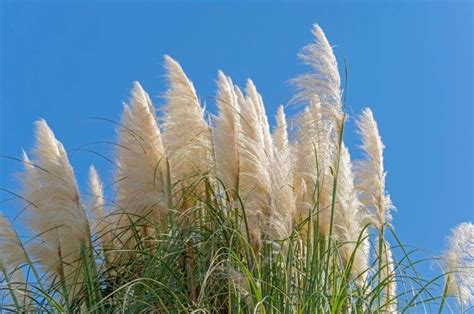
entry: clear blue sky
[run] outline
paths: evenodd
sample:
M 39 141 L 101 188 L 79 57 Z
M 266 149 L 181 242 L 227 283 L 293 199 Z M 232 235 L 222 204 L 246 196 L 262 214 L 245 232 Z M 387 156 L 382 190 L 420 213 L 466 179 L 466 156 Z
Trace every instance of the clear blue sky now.
M 71 150 L 87 143 L 114 139 L 114 125 L 89 118 L 94 117 L 117 119 L 134 80 L 139 80 L 159 107 L 163 100 L 158 97 L 164 91 L 162 55 L 169 54 L 178 60 L 194 83 L 202 100 L 213 110 L 217 70 L 221 69 L 242 85 L 247 77 L 252 78 L 263 95 L 268 113 L 273 114 L 278 104 L 287 104 L 292 92 L 287 80 L 306 70 L 296 58 L 297 51 L 312 39 L 310 32 L 312 23 L 319 23 L 334 46 L 340 64 L 345 57 L 349 70 L 348 107 L 356 114 L 367 105 L 373 109 L 386 147 L 385 156 L 389 191 L 398 210 L 394 215 L 394 225 L 404 243 L 439 252 L 450 229 L 462 221 L 474 220 L 473 151 L 473 52 L 473 2 L 387 2 L 380 4 L 373 2 L 274 4 L 267 2 L 256 4 L 231 2 L 224 4 L 202 1 L 200 5 L 183 2 L 177 4 L 93 1 L 61 5 L 60 1 L 42 3 L 0 0 L 0 54 L 0 154 L 19 157 L 21 148 L 29 149 L 32 145 L 32 122 L 40 117 L 46 119 L 66 148 Z M 71 151 L 70 156 L 83 192 L 85 192 L 86 170 L 91 161 L 97 165 L 107 183 L 111 182 L 110 164 L 87 151 Z M 0 187 L 18 191 L 13 174 L 20 170 L 19 164 L 0 158 Z M 10 214 L 18 207 L 18 202 L 0 202 L 0 209 Z M 86 147 L 111 156 L 109 145 L 96 144 Z M 353 155 L 357 156 L 352 126 L 346 136 Z M 11 196 L 0 191 L 0 200 L 7 200 Z

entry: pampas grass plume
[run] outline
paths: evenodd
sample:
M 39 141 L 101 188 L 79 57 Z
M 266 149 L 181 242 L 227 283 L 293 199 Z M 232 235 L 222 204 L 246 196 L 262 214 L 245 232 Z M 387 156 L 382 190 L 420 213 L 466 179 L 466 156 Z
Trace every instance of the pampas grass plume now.
M 447 274 L 447 294 L 457 297 L 460 304 L 467 308 L 474 306 L 474 225 L 470 222 L 464 222 L 453 229 L 451 234 L 448 238 L 448 247 L 444 255 L 444 267 Z
M 117 200 L 117 211 L 133 215 L 150 215 L 156 220 L 160 220 L 164 213 L 167 203 L 167 157 L 163 145 L 161 132 L 147 94 L 138 82 L 134 82 L 130 104 L 124 106 L 122 117 L 121 126 L 118 130 L 119 138 L 119 144 L 116 155 L 118 167 L 116 174 Z M 131 216 L 123 217 L 124 221 L 135 218 Z
M 241 102 L 239 102 L 237 94 L 232 81 L 229 76 L 228 78 L 223 72 L 219 71 L 217 85 L 218 89 L 217 98 L 218 115 L 215 119 L 215 129 L 213 142 L 215 148 L 217 176 L 224 184 L 227 189 L 237 192 L 238 190 L 240 166 L 240 158 L 238 144 L 240 141 L 241 128 L 240 115 L 240 108 Z
M 297 88 L 297 92 L 293 101 L 303 101 L 308 102 L 313 100 L 315 96 L 318 96 L 323 106 L 332 106 L 341 111 L 341 91 L 340 87 L 341 83 L 337 62 L 333 50 L 320 26 L 315 24 L 312 31 L 315 41 L 303 48 L 298 55 L 300 59 L 312 69 L 312 73 L 304 74 L 292 80 Z
M 68 285 L 82 282 L 71 277 L 77 271 L 80 259 L 80 249 L 82 244 L 87 244 L 89 240 L 89 225 L 85 210 L 79 198 L 79 192 L 74 174 L 63 145 L 56 139 L 52 131 L 44 120 L 38 120 L 36 124 L 36 142 L 33 162 L 24 154 L 25 171 L 22 176 L 22 180 L 24 188 L 24 199 L 28 200 L 27 209 L 27 221 L 35 235 L 38 235 L 30 248 L 31 253 L 44 265 L 45 270 L 57 272 L 63 276 Z
M 293 188 L 293 177 L 294 165 L 291 154 L 291 148 L 288 136 L 287 124 L 283 106 L 279 106 L 277 111 L 276 122 L 276 127 L 273 134 L 273 157 L 270 168 L 271 185 L 272 195 L 271 193 L 272 207 L 269 219 L 269 229 L 270 239 L 277 240 L 286 238 L 291 234 L 296 213 L 296 206 Z
M 240 120 L 241 131 L 238 144 L 240 173 L 239 188 L 241 195 L 245 200 L 245 204 L 249 225 L 254 246 L 258 248 L 261 244 L 260 241 L 263 230 L 270 213 L 271 179 L 269 171 L 270 167 L 271 158 L 266 150 L 266 146 L 271 144 L 271 136 L 263 121 L 267 117 L 263 117 L 261 98 L 252 82 L 248 79 L 247 83 L 245 103 L 241 104 L 240 109 Z M 270 140 L 270 144 L 266 143 Z
M 9 278 L 4 278 L 18 304 L 24 307 L 27 307 L 28 297 L 26 291 L 27 284 L 26 284 L 21 265 L 26 259 L 22 245 L 22 244 L 10 221 L 0 212 L 0 273 Z
M 112 228 L 111 216 L 107 216 L 105 212 L 105 200 L 103 184 L 95 167 L 92 164 L 89 169 L 89 188 L 91 196 L 90 202 L 91 220 L 90 218 L 92 232 L 96 235 L 99 242 L 105 251 L 109 250 L 112 246 L 112 233 L 111 226 Z M 106 252 L 105 256 L 107 261 L 108 254 Z
M 367 216 L 367 221 L 371 223 L 380 230 L 385 223 L 390 223 L 391 219 L 391 212 L 394 208 L 389 195 L 385 191 L 385 182 L 386 172 L 384 171 L 383 156 L 383 152 L 384 146 L 380 137 L 377 125 L 372 112 L 369 108 L 365 108 L 357 122 L 358 131 L 362 139 L 362 143 L 361 147 L 365 154 L 365 159 L 356 163 L 356 186 L 359 192 L 360 201 L 368 211 Z
M 0 212 L 0 250 L 1 254 L 0 259 L 0 267 L 4 269 L 8 273 L 11 269 L 15 269 L 19 264 L 25 260 L 23 251 L 21 247 L 21 243 L 9 220 Z
M 361 275 L 359 281 L 365 281 L 367 275 L 369 252 L 368 234 L 364 230 L 364 226 L 362 218 L 361 205 L 358 199 L 354 185 L 354 176 L 352 170 L 351 158 L 348 149 L 343 142 L 341 151 L 340 162 L 338 172 L 338 184 L 336 194 L 336 206 L 334 214 L 334 234 L 339 242 L 342 243 L 341 251 L 341 255 L 345 264 L 349 262 L 350 257 L 355 254 L 351 270 L 354 277 Z M 360 240 L 359 247 L 356 246 L 362 233 L 363 236 Z
M 173 181 L 186 180 L 196 175 L 201 175 L 208 172 L 210 167 L 211 148 L 210 129 L 205 120 L 204 108 L 201 107 L 192 82 L 188 79 L 180 65 L 173 59 L 169 56 L 165 56 L 166 77 L 169 87 L 165 94 L 166 104 L 164 108 L 163 139 L 171 167 L 171 173 L 173 177 Z

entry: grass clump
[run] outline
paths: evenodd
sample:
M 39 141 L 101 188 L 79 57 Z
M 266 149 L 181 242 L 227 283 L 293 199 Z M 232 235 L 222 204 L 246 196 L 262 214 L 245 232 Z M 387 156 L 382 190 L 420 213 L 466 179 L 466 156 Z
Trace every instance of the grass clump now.
M 403 246 L 390 226 L 393 204 L 385 190 L 384 149 L 372 111 L 366 108 L 357 120 L 357 127 L 362 140 L 363 160 L 353 162 L 343 138 L 347 117 L 336 59 L 323 31 L 316 25 L 313 30 L 315 41 L 303 49 L 300 57 L 312 70 L 292 80 L 297 89 L 294 100 L 305 108 L 287 121 L 283 107 L 278 108 L 275 129 L 271 132 L 262 98 L 251 79 L 242 91 L 225 73 L 219 72 L 216 102 L 219 115 L 207 118 L 193 85 L 177 62 L 170 57 L 165 57 L 168 85 L 162 114 L 157 115 L 149 96 L 138 83 L 134 84 L 130 103 L 124 107 L 121 121 L 117 125 L 113 192 L 107 193 L 95 168 L 90 167 L 88 203 L 83 200 L 65 149 L 43 119 L 36 123 L 36 145 L 31 158 L 23 153 L 22 193 L 15 193 L 26 205 L 20 216 L 28 227 L 21 239 L 5 217 L 0 220 L 0 267 L 3 274 L 1 307 L 6 311 L 29 312 L 109 313 L 166 312 L 337 313 L 388 313 L 418 311 L 468 310 L 472 303 L 472 291 L 469 285 L 472 275 L 472 224 L 467 224 L 454 234 L 445 260 L 448 279 L 444 284 L 442 275 L 430 280 L 419 277 L 415 251 Z M 449 302 L 449 295 L 458 297 L 459 303 Z M 460 248 L 470 244 L 467 256 Z

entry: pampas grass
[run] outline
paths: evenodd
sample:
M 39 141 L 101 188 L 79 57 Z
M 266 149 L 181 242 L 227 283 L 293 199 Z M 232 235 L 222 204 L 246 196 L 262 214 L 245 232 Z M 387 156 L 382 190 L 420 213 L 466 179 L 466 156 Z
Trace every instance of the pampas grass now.
M 294 163 L 292 159 L 290 142 L 289 141 L 286 117 L 284 111 L 283 106 L 279 106 L 277 111 L 276 122 L 276 127 L 272 135 L 272 139 L 274 144 L 273 149 L 273 157 L 270 164 L 271 192 L 272 197 L 270 203 L 271 210 L 268 219 L 268 227 L 266 232 L 271 240 L 279 240 L 287 238 L 291 235 L 296 214 L 296 200 L 293 185 L 293 181 Z
M 460 310 L 468 310 L 472 299 L 472 223 L 463 224 L 454 230 L 444 259 L 447 278 L 444 291 L 439 291 L 443 274 L 432 280 L 419 277 L 411 251 L 404 248 L 391 227 L 393 205 L 386 191 L 386 173 L 383 162 L 383 146 L 376 121 L 370 109 L 364 109 L 356 124 L 362 142 L 363 160 L 353 161 L 344 139 L 346 121 L 352 118 L 344 112 L 344 95 L 334 52 L 321 28 L 316 24 L 313 29 L 314 41 L 298 55 L 311 71 L 292 80 L 297 90 L 293 100 L 302 110 L 287 118 L 282 106 L 278 107 L 275 127 L 270 127 L 263 99 L 252 80 L 248 79 L 245 88 L 241 88 L 222 72 L 218 72 L 216 101 L 217 115 L 207 115 L 193 85 L 177 61 L 166 55 L 164 61 L 168 87 L 163 96 L 164 104 L 157 112 L 147 92 L 136 81 L 118 124 L 113 183 L 107 190 L 94 166 L 90 166 L 88 201 L 85 207 L 65 149 L 43 119 L 36 123 L 36 142 L 31 158 L 23 152 L 22 190 L 17 194 L 26 208 L 18 213 L 27 228 L 18 227 L 20 238 L 5 217 L 0 216 L 0 266 L 4 276 L 0 292 L 2 309 L 19 311 L 87 313 L 143 312 L 362 313 L 388 313 L 453 308 L 448 296 L 457 296 Z
M 226 76 L 222 71 L 219 71 L 217 85 L 218 89 L 216 102 L 218 109 L 218 115 L 215 119 L 215 129 L 213 139 L 215 152 L 216 172 L 217 176 L 224 184 L 226 188 L 238 193 L 239 179 L 240 158 L 238 144 L 240 141 L 241 126 L 240 119 L 240 105 L 245 103 L 243 96 L 238 88 L 235 88 L 231 78 Z
M 3 276 L 10 294 L 11 294 L 14 307 L 19 308 L 26 308 L 28 298 L 26 294 L 27 289 L 26 284 L 21 267 L 21 263 L 25 261 L 25 256 L 23 251 L 21 242 L 9 221 L 0 213 L 0 250 L 2 254 L 0 258 L 0 272 Z
M 14 269 L 25 259 L 21 247 L 21 242 L 8 219 L 2 214 L 0 216 L 0 243 L 2 255 L 0 261 L 0 268 L 8 274 L 12 268 Z
M 104 194 L 104 189 L 103 184 L 95 168 L 92 164 L 89 169 L 89 180 L 90 202 L 89 208 L 90 210 L 90 223 L 92 232 L 97 238 L 104 252 L 104 256 L 105 260 L 110 260 L 110 255 L 108 251 L 113 248 L 112 227 L 110 219 L 114 216 L 108 216 L 105 211 L 106 200 Z
M 342 243 L 341 250 L 341 256 L 346 266 L 349 262 L 351 257 L 355 252 L 351 271 L 352 275 L 363 282 L 367 277 L 367 271 L 369 263 L 369 244 L 367 232 L 363 220 L 362 206 L 357 196 L 357 192 L 354 185 L 354 176 L 352 168 L 351 158 L 347 147 L 344 144 L 341 151 L 338 183 L 339 188 L 337 189 L 336 196 L 337 201 L 334 218 L 334 233 L 337 240 Z M 359 243 L 358 239 L 362 234 L 362 238 Z
M 304 111 L 298 122 L 299 128 L 297 136 L 298 140 L 295 148 L 297 156 L 296 160 L 295 185 L 298 197 L 297 202 L 299 211 L 300 219 L 305 219 L 308 215 L 308 211 L 316 211 L 320 217 L 319 226 L 321 233 L 327 236 L 329 233 L 331 202 L 331 175 L 330 171 L 335 154 L 335 144 L 331 136 L 333 129 L 332 123 L 328 123 L 323 118 L 321 103 L 317 100 L 310 102 Z
M 312 31 L 315 41 L 303 48 L 299 55 L 300 59 L 311 68 L 311 72 L 302 75 L 292 80 L 297 88 L 297 92 L 294 98 L 297 101 L 313 101 L 316 95 L 324 106 L 330 106 L 334 107 L 338 110 L 342 109 L 341 88 L 341 81 L 335 56 L 333 50 L 320 26 L 315 24 Z
M 124 105 L 121 124 L 118 130 L 119 142 L 116 155 L 117 164 L 116 177 L 117 198 L 115 202 L 117 206 L 115 210 L 118 214 L 123 213 L 118 222 L 123 225 L 138 218 L 148 216 L 157 221 L 163 217 L 169 195 L 169 188 L 170 182 L 167 181 L 167 161 L 162 139 L 162 135 L 157 122 L 154 110 L 148 96 L 139 83 L 135 81 L 129 105 Z
M 376 122 L 372 112 L 369 108 L 365 108 L 357 122 L 358 131 L 362 139 L 362 143 L 361 147 L 365 154 L 366 159 L 356 163 L 357 185 L 360 200 L 367 210 L 367 218 L 370 223 L 374 225 L 377 229 L 381 230 L 386 223 L 390 223 L 391 219 L 391 211 L 394 207 L 389 196 L 385 191 L 385 180 L 386 174 L 383 163 L 383 152 L 384 146 L 381 140 Z
M 88 245 L 90 232 L 89 225 L 85 209 L 80 199 L 78 187 L 64 147 L 55 137 L 52 131 L 44 120 L 39 120 L 36 124 L 36 144 L 33 154 L 35 158 L 31 162 L 25 153 L 23 157 L 25 168 L 22 178 L 24 189 L 24 198 L 28 200 L 25 219 L 35 236 L 34 240 L 28 249 L 32 256 L 42 264 L 44 271 L 56 273 L 65 287 L 69 292 L 69 297 L 74 297 L 82 284 L 82 275 L 77 272 L 81 258 L 81 245 Z
M 201 106 L 192 83 L 186 76 L 181 67 L 175 60 L 168 56 L 165 57 L 166 78 L 169 84 L 169 89 L 165 92 L 166 105 L 164 106 L 163 139 L 167 153 L 173 182 L 188 181 L 197 175 L 202 175 L 210 171 L 211 149 L 211 136 L 210 129 L 205 120 L 204 110 Z
M 271 139 L 270 132 L 267 127 L 266 116 L 263 116 L 261 95 L 259 95 L 253 82 L 249 80 L 247 83 L 245 102 L 240 105 L 240 133 L 238 146 L 239 158 L 239 192 L 247 207 L 247 216 L 253 245 L 259 247 L 261 244 L 261 234 L 265 227 L 266 220 L 270 213 L 271 185 L 271 180 L 269 172 L 271 158 L 270 154 L 267 150 L 268 140 L 271 144 Z
M 444 268 L 448 274 L 446 284 L 446 292 L 448 295 L 455 296 L 462 307 L 466 310 L 474 306 L 474 225 L 471 223 L 462 223 L 454 228 L 448 239 L 448 247 L 444 255 Z

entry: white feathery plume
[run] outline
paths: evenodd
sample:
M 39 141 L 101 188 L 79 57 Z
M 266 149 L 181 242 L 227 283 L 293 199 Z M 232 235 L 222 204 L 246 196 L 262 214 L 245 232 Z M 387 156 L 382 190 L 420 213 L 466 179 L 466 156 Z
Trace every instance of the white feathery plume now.
M 381 231 L 385 223 L 390 223 L 391 219 L 391 211 L 394 207 L 389 196 L 385 191 L 385 180 L 386 174 L 383 163 L 383 152 L 384 146 L 381 140 L 376 122 L 370 109 L 365 108 L 357 122 L 358 133 L 361 135 L 362 141 L 361 147 L 365 154 L 365 159 L 356 163 L 356 187 L 359 193 L 359 198 L 365 209 L 368 211 L 367 222 L 372 224 Z
M 294 79 L 293 82 L 296 86 L 298 91 L 293 99 L 296 101 L 312 102 L 315 96 L 318 96 L 323 106 L 333 106 L 337 111 L 341 111 L 341 91 L 340 87 L 341 81 L 335 56 L 331 47 L 322 29 L 315 23 L 312 32 L 315 38 L 314 42 L 304 47 L 298 55 L 301 60 L 312 68 L 312 73 L 304 74 Z
M 219 71 L 217 84 L 218 88 L 217 100 L 218 114 L 215 120 L 216 125 L 214 135 L 214 142 L 216 158 L 217 177 L 223 182 L 227 189 L 237 192 L 239 183 L 239 155 L 238 146 L 240 134 L 240 105 L 236 92 L 240 92 L 241 98 L 243 98 L 239 89 L 235 89 L 231 79 L 225 76 L 223 72 Z
M 110 223 L 107 216 L 105 214 L 105 202 L 103 185 L 97 172 L 97 171 L 92 164 L 89 169 L 89 188 L 91 195 L 90 205 L 91 215 L 91 229 L 92 233 L 96 235 L 100 243 L 105 251 L 106 251 L 111 247 L 112 243 L 112 236 L 110 228 Z M 107 261 L 107 254 L 105 254 L 106 259 Z
M 295 199 L 293 191 L 293 167 L 294 165 L 291 154 L 291 148 L 288 137 L 287 124 L 283 106 L 279 106 L 276 117 L 276 127 L 273 134 L 273 157 L 270 169 L 272 194 L 271 200 L 272 202 L 272 210 L 269 217 L 269 231 L 270 239 L 277 240 L 287 238 L 291 233 L 295 216 L 296 208 Z
M 8 219 L 0 212 L 0 269 L 3 274 L 9 277 L 7 281 L 16 299 L 19 303 L 19 305 L 26 306 L 28 297 L 25 292 L 26 290 L 26 283 L 20 266 L 22 262 L 26 260 L 21 242 Z
M 129 106 L 125 104 L 122 115 L 121 126 L 118 130 L 119 138 L 119 147 L 116 153 L 116 157 L 118 166 L 116 174 L 117 200 L 119 211 L 129 215 L 121 218 L 121 224 L 137 218 L 146 218 L 142 215 L 151 215 L 156 221 L 160 221 L 164 214 L 167 202 L 167 162 L 161 134 L 153 109 L 148 96 L 139 83 L 135 81 Z
M 89 188 L 91 195 L 90 209 L 92 215 L 91 224 L 92 228 L 91 228 L 94 233 L 99 231 L 99 229 L 104 232 L 106 228 L 102 228 L 99 226 L 105 217 L 104 208 L 105 201 L 104 200 L 104 192 L 102 183 L 95 167 L 92 164 L 89 169 Z
M 290 145 L 289 141 L 288 128 L 287 124 L 286 117 L 283 106 L 280 105 L 277 109 L 276 120 L 276 126 L 273 132 L 272 137 L 274 145 L 274 151 L 277 151 L 279 156 L 283 156 L 285 158 L 290 158 Z
M 383 152 L 384 146 L 381 140 L 376 122 L 370 109 L 365 108 L 356 123 L 360 135 L 362 139 L 362 143 L 361 147 L 365 155 L 365 159 L 355 163 L 356 175 L 356 188 L 359 198 L 364 210 L 362 214 L 362 224 L 371 224 L 379 230 L 378 237 L 379 249 L 375 251 L 382 264 L 381 280 L 385 280 L 390 274 L 386 272 L 392 267 L 391 271 L 393 274 L 393 263 L 391 260 L 391 251 L 388 243 L 384 240 L 383 235 L 384 225 L 391 222 L 391 215 L 390 211 L 394 208 L 389 196 L 385 191 L 385 180 L 386 174 L 384 170 L 383 159 Z M 393 299 L 396 295 L 396 284 L 392 274 L 386 289 L 385 295 L 388 300 Z M 390 307 L 396 308 L 396 304 Z M 379 251 L 382 247 L 382 252 Z
M 36 143 L 34 153 L 35 158 L 33 163 L 29 160 L 27 154 L 23 154 L 25 169 L 22 178 L 24 189 L 24 197 L 29 203 L 27 207 L 27 221 L 35 237 L 35 241 L 30 250 L 35 257 L 42 263 L 47 270 L 55 272 L 65 278 L 67 286 L 73 283 L 81 284 L 80 278 L 72 278 L 76 275 L 81 258 L 80 250 L 82 244 L 90 245 L 90 230 L 85 210 L 80 201 L 78 188 L 74 174 L 63 146 L 55 137 L 52 131 L 44 120 L 38 120 L 36 124 Z M 71 287 L 71 293 L 74 294 L 78 287 Z
M 380 272 L 381 280 L 384 281 L 383 294 L 383 298 L 382 303 L 386 304 L 383 309 L 385 313 L 397 313 L 397 289 L 396 276 L 392 254 L 391 248 L 389 243 L 383 240 L 383 252 L 381 258 L 381 263 L 382 267 Z
M 452 234 L 448 237 L 448 248 L 444 254 L 444 267 L 447 274 L 447 294 L 449 295 L 456 296 L 460 305 L 466 308 L 474 306 L 474 224 L 469 222 L 462 223 L 452 230 Z
M 364 227 L 361 215 L 361 205 L 358 199 L 354 185 L 354 176 L 352 170 L 351 158 L 347 147 L 342 143 L 338 173 L 338 177 L 336 193 L 336 201 L 334 213 L 334 234 L 336 238 L 342 245 L 340 252 L 344 263 L 347 264 L 354 253 L 354 256 L 351 271 L 352 275 L 358 278 L 358 282 L 364 282 L 367 276 L 369 266 L 368 262 L 370 246 L 367 232 L 363 232 Z M 359 246 L 356 245 L 360 241 Z
M 163 140 L 169 159 L 173 182 L 181 181 L 185 181 L 191 177 L 207 173 L 210 169 L 211 145 L 210 134 L 210 129 L 205 120 L 204 113 L 204 108 L 201 107 L 192 82 L 187 77 L 179 64 L 169 56 L 165 56 L 166 78 L 169 84 L 169 89 L 165 92 L 166 103 L 164 110 L 165 115 L 163 125 L 164 130 L 163 135 Z
M 308 209 L 314 208 L 317 201 L 319 205 L 317 209 L 320 213 L 320 229 L 323 235 L 329 235 L 331 194 L 331 180 L 330 167 L 334 166 L 334 162 L 337 151 L 339 134 L 342 130 L 343 118 L 341 99 L 341 81 L 335 56 L 331 47 L 321 28 L 316 23 L 312 28 L 315 41 L 302 49 L 298 56 L 303 62 L 311 67 L 312 72 L 301 75 L 292 80 L 298 91 L 292 101 L 307 103 L 307 108 L 299 119 L 298 142 L 297 146 L 298 162 L 295 178 L 295 188 L 299 191 L 297 203 L 300 211 L 299 215 L 302 219 L 307 215 Z
M 8 219 L 0 212 L 0 249 L 1 253 L 0 260 L 0 266 L 4 266 L 7 270 L 11 266 L 17 267 L 21 262 L 25 260 L 24 253 L 21 247 L 21 242 Z
M 261 94 L 257 91 L 256 87 L 251 79 L 248 79 L 247 82 L 246 90 L 248 98 L 254 104 L 256 113 L 260 126 L 260 131 L 263 135 L 263 139 L 265 152 L 270 160 L 273 154 L 273 147 L 269 124 L 266 112 Z
M 261 98 L 251 80 L 247 81 L 245 102 L 240 104 L 240 116 L 241 134 L 239 144 L 239 149 L 241 177 L 239 190 L 241 196 L 245 201 L 245 206 L 253 243 L 255 247 L 260 247 L 260 234 L 264 229 L 266 221 L 270 214 L 271 182 L 269 171 L 271 162 L 270 157 L 266 150 L 268 136 L 271 144 L 271 136 L 269 130 L 267 135 L 265 131 L 266 127 L 263 121 L 267 119 L 263 115 L 263 103 L 259 103 Z
M 320 226 L 321 233 L 325 235 L 329 235 L 330 215 L 330 209 L 332 196 L 331 183 L 332 177 L 330 171 L 334 158 L 336 149 L 332 135 L 334 127 L 332 123 L 327 123 L 328 121 L 323 119 L 324 111 L 322 106 L 318 99 L 314 99 L 309 105 L 298 119 L 297 142 L 296 150 L 297 160 L 295 175 L 295 190 L 298 191 L 297 200 L 298 215 L 299 219 L 303 219 L 307 217 L 308 211 L 314 209 L 319 212 Z
M 239 189 L 240 195 L 244 201 L 251 236 L 252 244 L 256 247 L 260 247 L 261 243 L 261 233 L 265 227 L 266 221 L 270 214 L 271 182 L 269 171 L 271 161 L 266 151 L 266 135 L 262 126 L 263 114 L 259 103 L 258 93 L 251 81 L 248 81 L 246 90 L 247 94 L 245 98 L 245 102 L 240 104 L 240 140 L 238 143 L 240 167 L 240 174 Z

